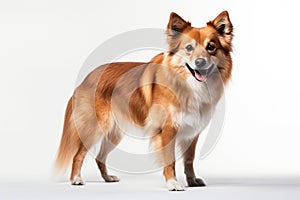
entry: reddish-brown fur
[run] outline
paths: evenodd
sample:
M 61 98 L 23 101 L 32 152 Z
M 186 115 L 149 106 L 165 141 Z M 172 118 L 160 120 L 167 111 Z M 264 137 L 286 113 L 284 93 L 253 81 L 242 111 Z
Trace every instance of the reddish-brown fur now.
M 164 175 L 167 181 L 176 180 L 174 149 L 179 125 L 174 125 L 174 113 L 187 112 L 194 112 L 195 103 L 201 105 L 201 112 L 208 110 L 216 104 L 223 91 L 220 86 L 216 86 L 211 102 L 195 102 L 192 97 L 193 90 L 186 80 L 192 76 L 182 63 L 182 59 L 176 55 L 185 51 L 185 45 L 192 41 L 196 41 L 195 51 L 183 55 L 190 60 L 200 57 L 219 61 L 217 67 L 222 80 L 225 85 L 231 76 L 232 62 L 230 54 L 233 29 L 227 12 L 225 10 L 212 21 L 208 22 L 206 27 L 200 28 L 194 28 L 175 13 L 171 13 L 167 29 L 167 40 L 169 44 L 168 54 L 159 54 L 147 63 L 126 62 L 108 64 L 97 68 L 87 76 L 83 82 L 75 91 L 67 106 L 64 127 L 58 154 L 56 165 L 58 169 L 65 168 L 73 158 L 72 174 L 70 178 L 73 184 L 79 185 L 84 183 L 79 175 L 83 160 L 87 152 L 97 141 L 102 140 L 101 148 L 96 159 L 97 164 L 105 181 L 110 182 L 119 180 L 116 176 L 108 175 L 105 163 L 108 153 L 122 140 L 122 134 L 112 117 L 112 109 L 121 116 L 122 120 L 131 122 L 143 128 L 149 122 L 148 116 L 153 104 L 157 104 L 162 106 L 164 113 L 156 113 L 157 124 L 153 124 L 154 135 L 152 139 L 157 149 L 164 149 L 159 156 L 164 165 Z M 179 142 L 184 152 L 183 156 L 187 181 L 189 186 L 205 186 L 204 182 L 195 176 L 193 165 L 196 145 L 200 131 L 194 137 L 187 147 L 185 141 Z M 112 107 L 121 104 L 124 98 L 129 100 L 129 113 L 126 113 L 122 106 Z M 216 47 L 215 52 L 210 54 L 206 48 L 208 42 L 212 42 Z M 171 190 L 182 190 L 175 184 Z M 214 83 L 219 81 L 213 79 Z

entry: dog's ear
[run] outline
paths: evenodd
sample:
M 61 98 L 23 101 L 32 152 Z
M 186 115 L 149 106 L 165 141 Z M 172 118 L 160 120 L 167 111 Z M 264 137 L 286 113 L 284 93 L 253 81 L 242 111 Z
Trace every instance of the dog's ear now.
M 168 35 L 176 36 L 177 34 L 182 33 L 185 29 L 191 25 L 191 24 L 183 19 L 177 14 L 173 12 L 170 15 L 169 22 L 167 27 Z
M 224 11 L 221 13 L 212 21 L 211 22 L 215 28 L 216 28 L 220 35 L 228 35 L 232 34 L 233 28 L 232 24 L 230 20 L 229 15 L 227 11 Z
M 207 23 L 207 25 L 211 25 L 218 31 L 219 37 L 223 47 L 228 48 L 231 50 L 231 43 L 233 36 L 233 26 L 230 20 L 229 15 L 227 11 L 223 11 L 213 20 Z
M 169 43 L 170 51 L 175 53 L 177 51 L 178 45 L 178 39 L 181 34 L 186 28 L 191 27 L 191 23 L 186 21 L 183 19 L 177 14 L 173 12 L 170 15 L 169 21 L 168 23 L 166 32 L 167 36 L 167 42 Z

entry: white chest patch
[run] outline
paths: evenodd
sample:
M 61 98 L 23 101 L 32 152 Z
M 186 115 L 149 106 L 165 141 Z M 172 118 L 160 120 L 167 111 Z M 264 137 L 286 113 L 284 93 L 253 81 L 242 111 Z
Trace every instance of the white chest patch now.
M 203 111 L 195 110 L 195 112 L 182 112 L 174 113 L 173 116 L 173 121 L 175 126 L 178 127 L 178 135 L 179 139 L 191 139 L 193 138 L 203 130 L 208 124 L 211 118 L 212 110 L 210 105 L 206 105 L 208 106 L 207 108 L 203 108 Z
M 192 103 L 188 110 L 184 110 L 178 111 L 172 106 L 169 107 L 169 110 L 173 117 L 174 126 L 178 127 L 178 135 L 179 139 L 192 139 L 204 129 L 208 124 L 211 118 L 214 106 L 212 103 L 212 100 L 208 90 L 205 84 L 200 83 L 192 76 L 187 80 L 192 92 L 188 100 Z

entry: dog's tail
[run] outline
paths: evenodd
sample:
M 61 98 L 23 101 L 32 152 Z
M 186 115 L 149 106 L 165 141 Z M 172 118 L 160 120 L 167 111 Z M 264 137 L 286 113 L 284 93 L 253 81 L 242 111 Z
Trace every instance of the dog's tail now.
M 77 131 L 73 117 L 73 111 L 72 113 L 73 108 L 72 103 L 72 98 L 71 98 L 68 103 L 65 116 L 64 126 L 60 144 L 56 160 L 55 167 L 55 171 L 58 172 L 65 172 L 65 171 L 70 163 L 77 152 L 81 144 L 81 141 Z

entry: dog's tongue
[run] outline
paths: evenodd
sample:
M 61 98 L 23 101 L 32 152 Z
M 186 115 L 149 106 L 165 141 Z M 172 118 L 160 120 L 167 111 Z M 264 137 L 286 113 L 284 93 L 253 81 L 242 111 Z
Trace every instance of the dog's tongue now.
M 204 82 L 206 79 L 206 75 L 202 75 L 196 71 L 195 72 L 195 76 L 197 80 Z

